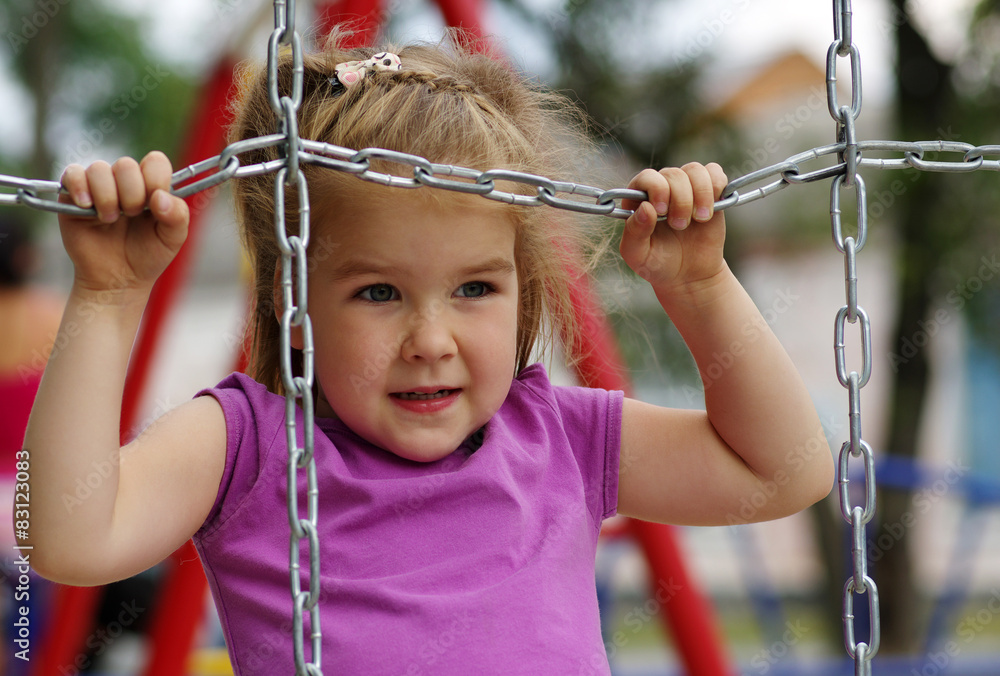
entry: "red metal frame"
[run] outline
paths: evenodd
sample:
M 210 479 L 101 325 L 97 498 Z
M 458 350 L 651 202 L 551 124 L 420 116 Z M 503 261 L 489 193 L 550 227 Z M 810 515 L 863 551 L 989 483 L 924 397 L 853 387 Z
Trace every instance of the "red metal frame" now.
M 732 675 L 710 606 L 687 570 L 671 527 L 634 521 L 629 526 L 645 554 L 653 575 L 652 588 L 658 590 L 662 581 L 670 591 L 669 598 L 658 599 L 673 642 L 690 676 L 727 676 Z M 172 555 L 153 615 L 151 633 L 151 655 L 145 676 L 180 676 L 186 672 L 188 660 L 202 616 L 206 581 L 191 541 Z M 154 288 L 132 356 L 123 400 L 122 431 L 130 429 L 136 418 L 140 394 L 145 388 L 164 322 L 186 278 L 205 198 L 197 195 L 188 200 L 193 212 L 188 242 Z M 579 329 L 572 353 L 583 355 L 577 366 L 579 379 L 588 386 L 628 391 L 630 387 L 614 337 L 585 277 L 579 277 L 571 291 Z M 73 663 L 90 630 L 100 588 L 59 587 L 53 609 L 56 620 L 44 637 L 34 676 L 61 676 L 75 667 Z M 200 107 L 194 116 L 180 167 L 218 153 L 224 145 L 224 128 L 233 82 L 233 61 L 224 58 L 203 88 Z M 349 46 L 360 46 L 372 42 L 384 12 L 380 0 L 343 0 L 317 3 L 316 22 L 322 35 L 346 19 L 357 29 Z M 483 29 L 481 0 L 436 0 L 447 25 L 463 29 L 485 49 L 491 43 Z

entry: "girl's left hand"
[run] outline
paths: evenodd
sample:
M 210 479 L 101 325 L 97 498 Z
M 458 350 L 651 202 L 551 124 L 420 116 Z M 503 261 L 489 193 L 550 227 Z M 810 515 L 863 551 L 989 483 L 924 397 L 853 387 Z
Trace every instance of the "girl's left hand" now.
M 651 283 L 658 293 L 678 294 L 694 291 L 703 283 L 707 283 L 726 268 L 723 258 L 723 246 L 725 235 L 725 222 L 723 214 L 714 212 L 713 205 L 729 181 L 719 164 L 689 163 L 680 168 L 665 168 L 659 172 L 647 168 L 633 178 L 628 188 L 647 191 L 650 200 L 639 203 L 629 200 L 623 201 L 623 207 L 636 210 L 626 222 L 620 248 L 623 259 L 638 275 Z M 667 221 L 657 222 L 657 216 L 667 214 Z

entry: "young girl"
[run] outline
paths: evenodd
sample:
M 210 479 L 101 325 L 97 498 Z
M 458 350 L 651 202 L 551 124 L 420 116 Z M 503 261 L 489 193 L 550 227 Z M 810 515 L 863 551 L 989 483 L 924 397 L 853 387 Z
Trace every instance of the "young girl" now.
M 306 164 L 312 210 L 308 302 L 315 343 L 323 663 L 329 674 L 607 674 L 594 589 L 594 555 L 601 520 L 617 513 L 674 524 L 711 525 L 778 518 L 801 510 L 828 494 L 833 482 L 832 460 L 816 413 L 794 367 L 722 257 L 724 218 L 712 209 L 727 180 L 717 164 L 689 166 L 641 173 L 629 185 L 649 194 L 626 224 L 620 255 L 650 285 L 691 349 L 705 379 L 707 412 L 666 409 L 623 398 L 620 392 L 552 386 L 542 366 L 527 363 L 543 327 L 569 332 L 565 258 L 571 233 L 563 215 L 427 188 L 410 191 L 376 185 Z M 184 242 L 189 215 L 184 202 L 168 193 L 172 166 L 161 153 L 151 153 L 140 164 L 130 159 L 67 168 L 62 181 L 72 203 L 97 209 L 97 220 L 62 216 L 59 227 L 76 273 L 61 329 L 70 337 L 49 361 L 24 443 L 31 456 L 32 560 L 41 574 L 68 584 L 93 585 L 124 578 L 155 564 L 193 536 L 209 579 L 237 674 L 271 674 L 292 670 L 284 401 L 278 368 L 279 252 L 272 233 L 274 174 L 238 180 L 235 187 L 241 225 L 255 270 L 251 376 L 235 374 L 163 417 L 123 449 L 118 446 L 118 419 L 128 355 L 152 284 Z M 565 176 L 573 156 L 554 152 L 571 110 L 564 100 L 533 88 L 503 64 L 453 48 L 405 46 L 381 68 L 347 63 L 368 60 L 377 50 L 344 51 L 334 42 L 306 61 L 299 129 L 301 137 L 354 148 L 375 146 L 418 154 L 437 162 Z M 276 127 L 262 71 L 246 73 L 232 139 L 271 134 Z M 62 500 L 100 462 L 115 469 L 82 505 Z M 272 147 L 243 156 L 244 165 L 279 157 Z M 292 68 L 282 64 L 278 80 L 287 92 Z

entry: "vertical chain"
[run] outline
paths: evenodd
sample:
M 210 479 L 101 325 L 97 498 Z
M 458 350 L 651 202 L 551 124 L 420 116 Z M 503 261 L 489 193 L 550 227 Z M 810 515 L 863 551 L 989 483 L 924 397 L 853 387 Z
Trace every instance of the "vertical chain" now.
M 320 556 L 317 526 L 318 498 L 317 476 L 314 456 L 313 339 L 307 304 L 308 281 L 306 251 L 309 243 L 310 223 L 308 188 L 305 177 L 298 164 L 302 146 L 297 129 L 297 111 L 302 99 L 303 57 L 300 37 L 295 28 L 295 0 L 274 0 L 275 26 L 268 43 L 268 85 L 269 101 L 279 121 L 279 131 L 284 138 L 286 164 L 277 171 L 274 187 L 274 218 L 275 236 L 281 252 L 281 282 L 284 309 L 281 320 L 280 371 L 285 394 L 286 439 L 288 451 L 287 478 L 287 507 L 291 532 L 289 562 L 291 598 L 293 603 L 292 632 L 296 676 L 321 676 L 321 637 L 318 599 L 320 595 Z M 282 47 L 291 49 L 293 82 L 291 95 L 280 95 L 278 79 L 278 61 Z M 287 188 L 295 188 L 298 195 L 298 233 L 288 235 L 285 219 L 285 194 Z M 300 331 L 303 344 L 301 377 L 293 374 L 291 337 L 294 327 Z M 303 539 L 308 543 L 309 590 L 302 591 L 300 553 Z M 306 475 L 307 515 L 304 519 L 299 516 L 299 471 L 303 468 Z M 308 611 L 310 615 L 311 662 L 305 659 L 304 615 Z M 301 398 L 303 444 L 299 445 L 296 422 L 297 404 Z
M 865 182 L 857 172 L 860 160 L 855 124 L 861 110 L 862 94 L 860 52 L 852 40 L 851 0 L 833 0 L 834 40 L 828 49 L 826 75 L 829 110 L 837 125 L 837 142 L 845 144 L 839 158 L 844 167 L 844 174 L 834 177 L 831 188 L 830 210 L 833 238 L 837 249 L 844 255 L 846 303 L 836 314 L 834 333 L 835 360 L 838 380 L 848 391 L 850 439 L 841 448 L 839 458 L 839 487 L 842 517 L 851 525 L 853 570 L 845 585 L 843 595 L 843 619 L 846 650 L 855 663 L 855 676 L 870 676 L 871 661 L 879 649 L 880 625 L 877 585 L 867 572 L 867 542 L 865 528 L 876 512 L 874 456 L 870 445 L 862 439 L 860 392 L 870 379 L 872 360 L 870 320 L 865 310 L 858 304 L 857 256 L 867 240 L 867 199 Z M 845 353 L 845 332 L 847 323 L 860 324 L 862 359 L 861 372 L 847 369 Z M 841 190 L 854 190 L 856 199 L 857 236 L 844 236 L 840 200 Z M 864 466 L 864 505 L 852 505 L 849 490 L 850 458 L 861 458 Z M 854 609 L 855 595 L 867 595 L 870 619 L 869 636 L 865 642 L 855 639 Z M 838 58 L 850 58 L 852 100 L 850 105 L 839 105 L 837 88 Z

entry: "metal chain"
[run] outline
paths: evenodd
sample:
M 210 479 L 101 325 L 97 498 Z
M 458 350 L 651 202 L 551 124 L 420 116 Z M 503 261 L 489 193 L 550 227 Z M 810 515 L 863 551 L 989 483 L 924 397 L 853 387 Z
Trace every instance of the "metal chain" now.
M 299 162 L 301 146 L 297 125 L 297 111 L 302 99 L 303 57 L 300 37 L 295 28 L 295 0 L 275 0 L 275 27 L 269 39 L 267 80 L 270 103 L 278 120 L 280 133 L 248 142 L 256 148 L 280 144 L 287 159 L 278 165 L 274 186 L 274 219 L 275 235 L 281 254 L 281 278 L 283 309 L 280 326 L 280 371 L 285 394 L 285 423 L 288 454 L 287 475 L 287 508 L 291 533 L 289 561 L 290 585 L 293 604 L 292 633 L 295 674 L 299 676 L 322 675 L 322 638 L 320 624 L 320 552 L 317 527 L 319 494 L 314 449 L 314 403 L 313 399 L 314 361 L 313 337 L 307 302 L 307 250 L 310 232 L 310 209 L 307 183 Z M 238 149 L 231 146 L 219 158 L 219 171 L 186 188 L 192 190 L 226 180 L 239 172 Z M 293 80 L 291 96 L 281 94 L 278 85 L 278 57 L 280 49 L 291 46 Z M 297 189 L 299 233 L 289 235 L 285 220 L 286 188 Z M 291 336 L 293 328 L 298 328 L 302 337 L 302 376 L 293 374 Z M 300 553 L 302 540 L 306 540 L 309 572 L 309 590 L 302 591 Z M 306 519 L 299 516 L 299 472 L 306 471 Z M 304 615 L 307 611 L 310 617 L 311 660 L 306 662 Z M 296 419 L 298 399 L 301 399 L 303 442 L 299 447 Z M 197 164 L 192 170 L 192 176 L 198 173 Z
M 420 156 L 377 148 L 353 149 L 299 138 L 297 152 L 292 152 L 288 158 L 243 166 L 238 155 L 257 149 L 286 144 L 286 137 L 279 133 L 232 143 L 222 153 L 174 172 L 171 191 L 179 197 L 187 197 L 233 179 L 273 173 L 293 162 L 316 165 L 356 175 L 360 179 L 397 187 L 416 188 L 424 186 L 479 195 L 486 198 L 524 206 L 546 206 L 583 213 L 626 220 L 634 212 L 619 205 L 622 199 L 641 201 L 647 198 L 646 192 L 624 188 L 606 189 L 514 171 L 494 170 L 483 171 L 454 165 L 433 163 Z M 844 156 L 855 158 L 857 168 L 904 169 L 948 173 L 966 173 L 979 170 L 1000 172 L 1000 145 L 975 145 L 943 140 L 911 142 L 884 140 L 856 141 L 856 153 L 845 152 L 847 141 L 812 148 L 769 166 L 731 180 L 714 206 L 718 211 L 756 201 L 790 186 L 857 174 L 849 171 Z M 47 211 L 94 217 L 97 211 L 59 202 L 60 182 L 48 180 L 31 180 L 0 173 L 0 189 L 7 188 L 13 192 L 0 192 L 0 205 L 20 205 Z M 369 158 L 383 159 L 410 167 L 410 176 L 371 171 Z M 494 179 L 527 186 L 534 191 L 534 195 L 501 191 L 494 186 Z M 802 165 L 834 155 L 841 159 L 838 163 L 806 171 Z M 962 160 L 946 161 L 924 159 L 927 153 L 962 153 Z M 895 152 L 899 157 L 866 157 L 870 153 Z M 777 178 L 763 185 L 753 186 Z
M 833 238 L 836 248 L 844 255 L 846 303 L 837 313 L 834 328 L 835 363 L 838 380 L 848 391 L 850 440 L 843 444 L 839 456 L 839 480 L 841 513 L 852 528 L 853 573 L 846 582 L 843 593 L 843 621 L 846 651 L 855 662 L 855 676 L 871 676 L 871 659 L 877 654 L 880 640 L 880 622 L 877 585 L 868 574 L 866 525 L 873 518 L 876 504 L 874 459 L 871 447 L 862 438 L 860 392 L 870 379 L 872 366 L 871 329 L 868 313 L 858 304 L 857 254 L 864 248 L 867 237 L 867 196 L 865 183 L 857 170 L 862 163 L 855 125 L 861 111 L 862 89 L 860 51 L 852 41 L 852 16 L 850 0 L 833 0 L 834 39 L 828 50 L 826 74 L 829 110 L 837 126 L 837 154 L 842 172 L 834 177 L 831 185 L 830 214 Z M 847 370 L 845 352 L 845 323 L 857 324 L 860 319 L 862 361 L 861 372 Z M 849 470 L 850 458 L 864 458 L 864 506 L 851 504 Z M 855 191 L 857 236 L 844 236 L 840 198 L 842 189 Z M 850 58 L 852 100 L 850 105 L 840 105 L 837 96 L 838 58 Z M 869 636 L 863 641 L 856 641 L 854 607 L 855 595 L 867 595 L 869 611 Z M 907 160 L 922 161 L 923 147 L 916 146 L 905 151 Z M 923 170 L 934 170 L 934 163 L 924 163 Z M 982 167 L 983 157 L 979 155 L 976 168 Z

